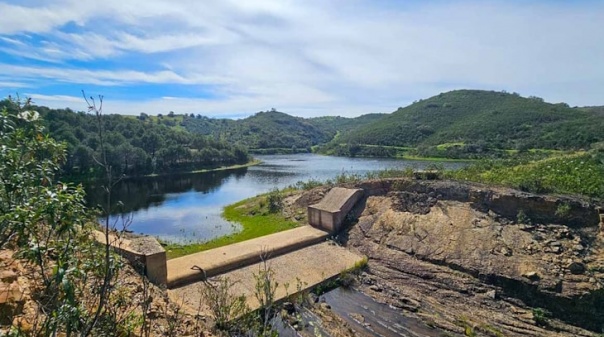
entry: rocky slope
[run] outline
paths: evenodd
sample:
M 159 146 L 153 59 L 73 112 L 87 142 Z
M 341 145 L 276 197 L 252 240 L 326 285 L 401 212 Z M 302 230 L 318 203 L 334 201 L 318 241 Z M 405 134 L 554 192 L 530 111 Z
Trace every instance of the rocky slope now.
M 399 308 L 406 314 L 420 317 L 427 323 L 454 334 L 474 336 L 592 336 L 601 333 L 604 326 L 604 248 L 597 205 L 588 201 L 570 197 L 542 196 L 506 189 L 494 189 L 483 186 L 444 181 L 383 180 L 360 183 L 353 186 L 365 189 L 367 197 L 357 208 L 356 221 L 342 237 L 343 244 L 369 257 L 368 268 L 361 278 L 360 290 L 383 302 Z M 314 202 L 322 194 L 320 189 L 303 194 L 296 203 L 299 207 Z
M 133 268 L 126 264 L 114 286 L 129 299 L 122 308 L 114 308 L 117 316 L 127 319 L 130 315 L 142 318 L 144 309 L 146 313 L 147 326 L 145 330 L 141 330 L 141 321 L 134 325 L 130 335 L 137 336 L 212 336 L 203 316 L 195 317 L 184 312 L 181 308 L 181 303 L 173 301 L 169 298 L 164 290 L 142 280 L 141 276 Z M 43 319 L 40 315 L 37 299 L 38 289 L 41 285 L 35 282 L 38 278 L 34 276 L 37 272 L 34 268 L 23 261 L 14 257 L 14 251 L 3 248 L 0 252 L 0 337 L 12 330 L 19 330 L 22 336 L 42 335 L 40 331 Z M 64 332 L 57 336 L 67 336 Z

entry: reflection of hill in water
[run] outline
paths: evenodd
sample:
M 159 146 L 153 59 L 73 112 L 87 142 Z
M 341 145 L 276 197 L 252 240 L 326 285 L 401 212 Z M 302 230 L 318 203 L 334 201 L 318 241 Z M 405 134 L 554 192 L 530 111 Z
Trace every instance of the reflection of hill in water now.
M 126 213 L 161 205 L 166 199 L 166 194 L 172 194 L 186 192 L 191 190 L 206 194 L 214 191 L 218 188 L 227 180 L 231 177 L 238 179 L 246 175 L 247 168 L 240 169 L 190 174 L 180 174 L 152 177 L 131 178 L 121 181 L 113 187 L 112 199 L 114 203 L 121 201 L 123 205 L 120 210 L 116 210 L 112 213 Z M 92 185 L 86 186 L 87 197 L 86 198 L 89 206 L 95 206 L 104 202 L 104 193 L 101 184 Z

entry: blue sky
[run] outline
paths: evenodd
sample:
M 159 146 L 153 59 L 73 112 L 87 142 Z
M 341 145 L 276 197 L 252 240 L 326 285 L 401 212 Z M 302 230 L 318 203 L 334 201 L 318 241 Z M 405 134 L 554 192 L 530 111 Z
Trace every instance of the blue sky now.
M 353 116 L 373 112 L 389 112 L 416 100 L 454 89 L 467 88 L 501 90 L 542 97 L 548 102 L 566 102 L 572 105 L 604 105 L 604 1 L 453 1 L 317 0 L 298 1 L 278 0 L 221 0 L 217 1 L 111 0 L 97 1 L 67 0 L 0 1 L 0 95 L 19 94 L 32 97 L 37 104 L 85 110 L 80 93 L 104 94 L 106 113 L 198 113 L 215 117 L 239 117 L 272 108 L 298 116 L 338 115 Z

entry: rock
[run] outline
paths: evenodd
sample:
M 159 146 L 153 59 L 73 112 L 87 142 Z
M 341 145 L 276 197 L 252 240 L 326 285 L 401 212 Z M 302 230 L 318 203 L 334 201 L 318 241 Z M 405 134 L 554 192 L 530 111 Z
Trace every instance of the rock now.
M 308 299 L 310 303 L 318 303 L 319 299 L 319 297 L 315 294 L 311 292 L 311 293 L 308 294 Z
M 284 302 L 283 305 L 283 309 L 287 311 L 288 313 L 292 313 L 296 311 L 294 304 L 290 302 Z
M 155 319 L 161 317 L 161 313 L 160 311 L 155 309 L 150 309 L 148 313 L 148 317 L 151 319 Z
M 363 315 L 356 313 L 349 313 L 349 316 L 355 321 L 361 324 L 363 324 L 365 321 L 365 317 Z
M 377 285 L 374 284 L 369 287 L 370 290 L 377 292 L 382 292 L 383 289 Z
M 572 262 L 567 268 L 569 269 L 572 274 L 579 275 L 585 273 L 586 269 L 586 267 L 583 263 L 579 262 Z
M 15 317 L 12 322 L 12 326 L 18 328 L 20 332 L 26 335 L 29 335 L 33 328 L 33 325 L 24 318 L 22 317 Z
M 9 284 L 3 283 L 5 284 L 0 284 L 0 305 L 10 303 L 20 303 L 24 302 L 23 293 L 22 289 L 20 288 L 18 284 L 14 283 Z
M 398 302 L 394 306 L 405 310 L 413 312 L 417 312 L 419 309 L 421 305 L 419 302 L 412 299 L 403 297 L 398 300 Z
M 4 282 L 5 283 L 11 283 L 17 280 L 17 275 L 14 271 L 10 270 L 0 270 L 0 281 Z
M 512 251 L 506 247 L 502 247 L 500 251 L 501 254 L 505 256 L 510 256 L 512 255 Z
M 0 251 L 0 261 L 8 261 L 12 259 L 13 253 L 12 251 L 7 250 L 4 250 Z
M 331 306 L 327 303 L 324 302 L 320 304 L 320 308 L 324 310 L 330 310 L 331 308 Z
M 573 250 L 579 252 L 583 251 L 585 249 L 583 245 L 579 244 L 573 246 Z
M 595 278 L 591 277 L 589 280 L 590 283 L 597 283 L 597 280 Z
M 497 294 L 496 290 L 489 290 L 491 291 L 487 291 L 485 294 L 487 297 L 493 299 L 493 300 L 497 298 Z
M 537 272 L 533 271 L 531 271 L 524 273 L 522 276 L 532 281 L 537 281 L 541 278 L 540 277 Z

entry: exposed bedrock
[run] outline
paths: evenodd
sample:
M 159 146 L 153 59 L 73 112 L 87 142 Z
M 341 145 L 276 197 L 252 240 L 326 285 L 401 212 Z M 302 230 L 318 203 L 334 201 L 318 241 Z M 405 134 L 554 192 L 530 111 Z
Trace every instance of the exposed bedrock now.
M 589 335 L 593 332 L 601 333 L 604 326 L 604 252 L 599 227 L 598 205 L 592 201 L 573 197 L 536 195 L 509 189 L 447 181 L 391 180 L 367 181 L 353 186 L 365 189 L 366 198 L 356 208 L 356 224 L 343 234 L 345 243 L 369 257 L 366 286 L 369 293 L 379 285 L 380 291 L 372 294 L 391 304 L 427 317 L 438 325 L 451 329 L 473 322 L 484 332 L 490 327 L 507 335 L 523 335 L 546 336 L 556 331 L 562 335 Z

